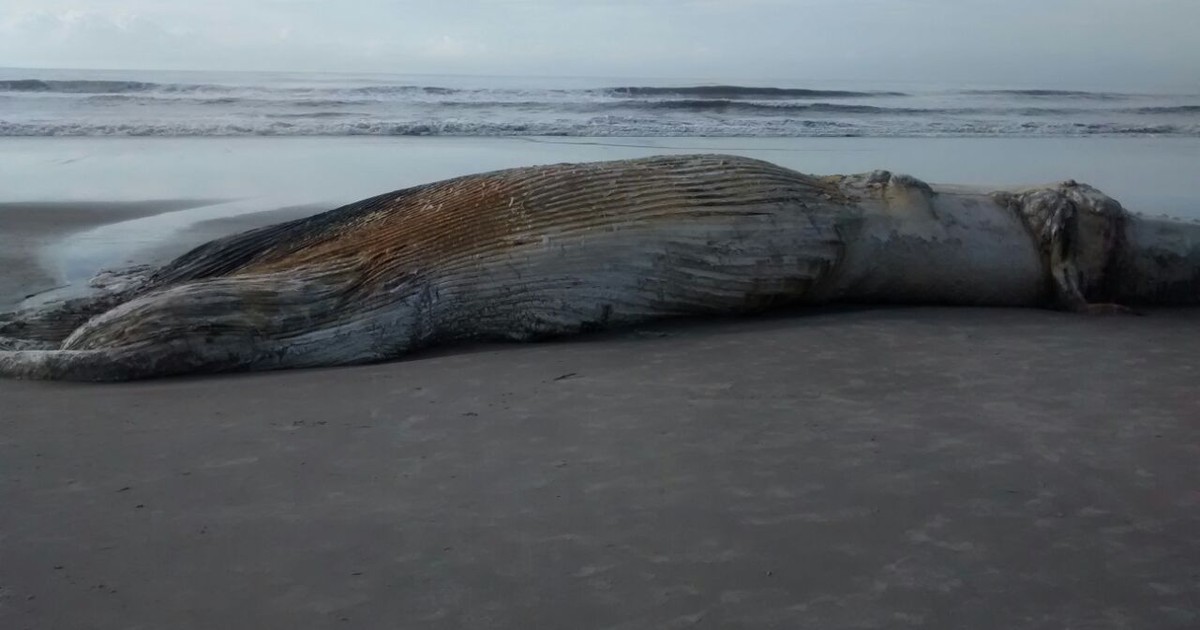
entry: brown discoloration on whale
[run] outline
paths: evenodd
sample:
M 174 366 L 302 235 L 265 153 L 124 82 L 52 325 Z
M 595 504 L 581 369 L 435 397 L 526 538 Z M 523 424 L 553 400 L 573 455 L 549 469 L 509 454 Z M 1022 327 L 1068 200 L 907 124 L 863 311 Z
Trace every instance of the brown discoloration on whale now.
M 1177 228 L 1132 232 L 1123 207 L 1093 189 L 1073 183 L 1002 194 L 935 188 L 913 178 L 881 171 L 864 175 L 812 177 L 757 160 L 728 156 L 673 156 L 627 161 L 523 168 L 452 179 L 374 197 L 321 215 L 219 239 L 178 258 L 132 289 L 48 311 L 19 314 L 0 326 L 0 349 L 0 373 L 26 377 L 110 380 L 181 373 L 344 364 L 387 359 L 446 340 L 558 335 L 680 315 L 747 313 L 783 304 L 841 301 L 1023 305 L 1048 305 L 1081 310 L 1127 295 L 1168 295 L 1194 301 L 1187 288 L 1200 280 L 1200 256 Z M 1129 242 L 1160 243 L 1160 233 L 1180 237 L 1153 251 L 1168 265 L 1148 262 Z

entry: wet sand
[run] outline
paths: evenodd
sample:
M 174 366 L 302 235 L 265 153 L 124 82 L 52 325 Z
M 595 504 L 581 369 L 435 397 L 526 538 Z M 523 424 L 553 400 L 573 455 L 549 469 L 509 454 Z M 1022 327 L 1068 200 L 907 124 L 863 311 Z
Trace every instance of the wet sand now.
M 106 265 L 91 269 L 78 281 L 53 268 L 60 263 L 53 247 L 73 233 L 80 233 L 92 228 L 171 213 L 179 213 L 215 203 L 207 200 L 152 200 L 123 202 L 44 202 L 0 203 L 0 264 L 5 269 L 0 275 L 0 313 L 15 308 L 24 299 L 52 290 L 66 287 L 73 280 L 81 284 Z M 129 244 L 125 247 L 133 258 L 124 263 L 162 264 L 209 240 L 259 227 L 306 216 L 328 209 L 328 205 L 311 204 L 293 206 L 191 223 L 149 248 L 140 248 Z
M 5 166 L 0 202 L 46 199 L 55 201 L 166 198 L 222 198 L 283 197 L 274 207 L 312 203 L 344 203 L 391 190 L 470 173 L 535 164 L 631 158 L 674 153 L 730 153 L 771 161 L 786 167 L 817 174 L 849 173 L 883 169 L 906 173 L 931 182 L 991 186 L 1018 186 L 1073 179 L 1094 185 L 1136 212 L 1200 218 L 1200 179 L 1195 178 L 1195 158 L 1200 152 L 1200 138 L 484 138 L 473 137 L 315 138 L 7 138 L 0 145 L 0 163 Z
M 4 268 L 0 276 L 0 312 L 10 309 L 23 299 L 33 294 L 54 288 L 61 282 L 53 270 L 47 269 L 39 254 L 42 249 L 68 234 L 90 228 L 204 205 L 211 202 L 200 200 L 148 200 L 142 201 L 99 202 L 0 202 L 0 267 Z

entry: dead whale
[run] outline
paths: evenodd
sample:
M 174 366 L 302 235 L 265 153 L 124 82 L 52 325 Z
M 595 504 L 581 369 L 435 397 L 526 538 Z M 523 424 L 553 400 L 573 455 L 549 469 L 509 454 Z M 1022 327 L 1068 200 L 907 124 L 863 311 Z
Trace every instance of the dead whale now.
M 1071 181 L 1021 190 L 995 191 L 932 186 L 914 178 L 882 171 L 846 176 L 810 176 L 759 160 L 727 155 L 681 155 L 630 160 L 520 168 L 467 176 L 388 193 L 307 218 L 258 229 L 206 243 L 118 291 L 0 317 L 0 375 L 23 378 L 113 381 L 192 373 L 345 365 L 392 359 L 441 342 L 477 339 L 530 339 L 622 326 L 668 317 L 751 313 L 777 306 L 836 302 L 1037 306 L 1089 312 L 1142 304 L 1194 304 L 1200 301 L 1200 225 L 1139 217 L 1090 186 Z

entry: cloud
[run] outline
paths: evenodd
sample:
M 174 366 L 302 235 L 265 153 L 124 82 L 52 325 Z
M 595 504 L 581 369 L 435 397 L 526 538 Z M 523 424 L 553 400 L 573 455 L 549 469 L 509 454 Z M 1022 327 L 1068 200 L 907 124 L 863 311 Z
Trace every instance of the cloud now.
M 485 45 L 446 35 L 442 35 L 438 38 L 427 40 L 421 52 L 425 57 L 438 58 L 463 58 L 484 53 L 488 49 Z
M 1192 32 L 1200 19 L 1200 2 L 1193 0 L 733 0 L 458 0 L 452 3 L 357 0 L 0 0 L 0 59 L 7 65 L 171 69 L 274 69 L 496 74 L 568 74 L 696 77 L 717 80 L 788 78 L 796 80 L 907 81 L 1043 84 L 1079 82 L 1200 84 L 1200 40 Z

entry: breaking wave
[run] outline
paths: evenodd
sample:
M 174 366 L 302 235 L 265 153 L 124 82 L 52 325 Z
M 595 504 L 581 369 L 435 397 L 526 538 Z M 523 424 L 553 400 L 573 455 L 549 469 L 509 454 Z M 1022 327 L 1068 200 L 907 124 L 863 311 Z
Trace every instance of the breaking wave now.
M 1034 98 L 1063 98 L 1109 100 L 1124 98 L 1129 95 L 1115 93 L 1044 89 L 999 89 L 997 90 L 965 90 L 960 93 L 969 95 L 990 96 L 1029 97 Z
M 244 122 L 115 123 L 17 123 L 0 121 L 0 136 L 162 136 L 166 137 L 229 136 L 562 136 L 585 137 L 819 137 L 842 136 L 900 137 L 1023 136 L 1200 136 L 1200 125 L 1128 125 L 1049 122 L 939 122 L 917 121 L 909 124 L 881 126 L 850 121 L 792 119 L 701 121 L 611 116 L 580 121 L 498 122 L 475 120 L 381 121 L 347 121 L 341 112 L 325 112 L 314 118 L 282 120 L 278 117 Z
M 1064 136 L 1119 135 L 1200 136 L 1200 95 L 1147 95 L 1043 89 L 929 91 L 881 91 L 733 85 L 603 85 L 572 80 L 569 88 L 551 79 L 516 81 L 455 77 L 398 79 L 286 76 L 250 81 L 255 75 L 206 74 L 203 81 L 173 80 L 181 75 L 130 74 L 132 80 L 39 77 L 0 79 L 0 136 L 231 136 L 436 135 L 459 136 L 875 136 Z
M 20 80 L 0 80 L 0 91 L 75 94 L 113 94 L 159 92 L 170 93 L 211 91 L 216 92 L 227 92 L 236 88 L 228 86 L 205 84 L 166 84 L 137 81 L 87 80 L 56 80 L 22 79 Z
M 23 92 L 54 92 L 84 94 L 93 94 L 135 92 L 147 91 L 154 88 L 157 84 L 134 81 L 115 81 L 85 80 L 65 81 L 30 79 L 0 81 L 0 91 Z
M 1180 106 L 1168 106 L 1144 107 L 1127 110 L 1134 113 L 1145 114 L 1200 114 L 1200 105 L 1184 105 Z
M 721 86 L 693 86 L 691 87 L 616 87 L 603 90 L 615 96 L 663 96 L 702 97 L 720 99 L 759 98 L 856 98 L 892 96 L 907 96 L 900 92 L 875 92 L 805 89 L 769 87 Z

